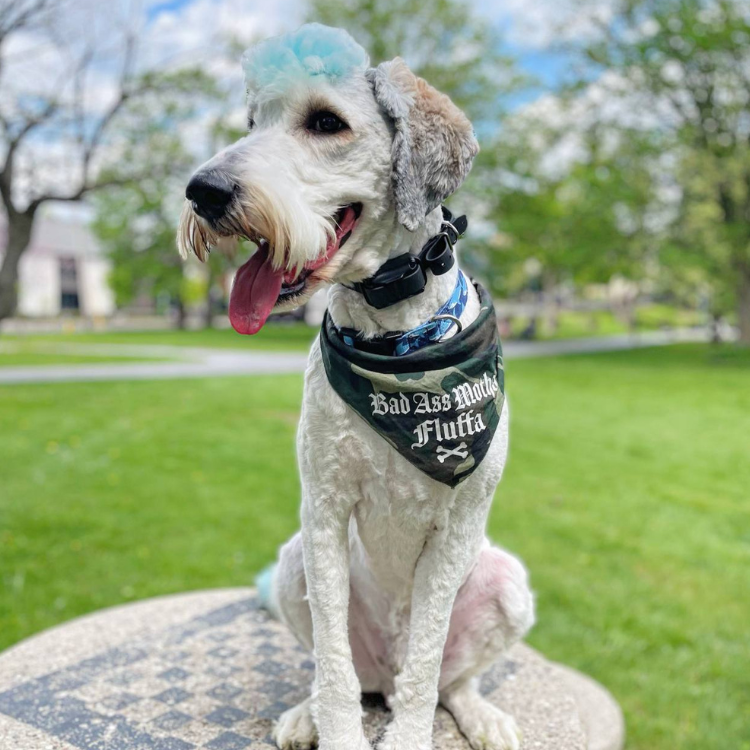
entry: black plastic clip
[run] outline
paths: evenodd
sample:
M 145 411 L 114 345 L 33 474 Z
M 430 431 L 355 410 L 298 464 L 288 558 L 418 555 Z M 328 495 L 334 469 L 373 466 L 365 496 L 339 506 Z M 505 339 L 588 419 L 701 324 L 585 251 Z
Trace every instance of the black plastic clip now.
M 376 276 L 366 280 L 359 285 L 360 289 L 368 304 L 377 309 L 382 309 L 402 300 L 415 296 L 423 292 L 426 285 L 427 277 L 418 257 L 410 254 L 405 254 L 388 260 L 379 270 Z
M 369 305 L 377 309 L 382 309 L 398 302 L 415 296 L 423 292 L 426 286 L 428 269 L 436 276 L 447 273 L 455 264 L 453 249 L 455 243 L 468 227 L 466 215 L 454 218 L 450 210 L 442 206 L 443 222 L 440 233 L 428 240 L 418 255 L 406 253 L 389 260 L 370 278 L 356 284 L 352 287 L 361 293 Z

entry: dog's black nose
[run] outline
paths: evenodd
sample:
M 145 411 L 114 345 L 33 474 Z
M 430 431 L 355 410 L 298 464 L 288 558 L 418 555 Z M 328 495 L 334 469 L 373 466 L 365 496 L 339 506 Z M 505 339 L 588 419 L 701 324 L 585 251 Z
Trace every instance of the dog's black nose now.
M 186 189 L 186 198 L 192 202 L 194 210 L 202 217 L 208 220 L 218 220 L 225 214 L 234 194 L 234 183 L 222 172 L 215 170 L 197 172 L 191 179 Z

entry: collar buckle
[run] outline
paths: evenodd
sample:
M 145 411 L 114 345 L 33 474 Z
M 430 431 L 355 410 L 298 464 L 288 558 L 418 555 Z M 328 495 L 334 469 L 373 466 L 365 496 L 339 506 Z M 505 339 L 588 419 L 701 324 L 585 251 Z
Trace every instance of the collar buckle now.
M 443 275 L 449 271 L 455 263 L 455 259 L 453 253 L 453 242 L 448 231 L 444 230 L 429 240 L 425 245 L 419 255 L 421 264 L 431 271 L 436 276 Z
M 457 328 L 457 333 L 460 333 L 463 329 L 463 325 L 458 317 L 451 314 L 446 313 L 442 314 L 438 314 L 434 316 L 429 320 L 434 321 L 448 320 L 452 322 Z

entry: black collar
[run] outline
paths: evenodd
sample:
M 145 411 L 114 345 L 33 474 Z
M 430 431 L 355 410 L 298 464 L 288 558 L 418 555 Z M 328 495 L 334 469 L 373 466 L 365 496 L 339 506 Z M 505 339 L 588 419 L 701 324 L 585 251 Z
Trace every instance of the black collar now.
M 439 233 L 428 240 L 417 255 L 406 253 L 390 259 L 376 271 L 374 275 L 361 282 L 354 283 L 350 288 L 362 294 L 368 304 L 377 309 L 382 309 L 422 293 L 425 289 L 428 270 L 437 276 L 448 272 L 454 265 L 453 245 L 466 230 L 469 223 L 465 215 L 454 219 L 451 212 L 442 205 L 443 222 Z

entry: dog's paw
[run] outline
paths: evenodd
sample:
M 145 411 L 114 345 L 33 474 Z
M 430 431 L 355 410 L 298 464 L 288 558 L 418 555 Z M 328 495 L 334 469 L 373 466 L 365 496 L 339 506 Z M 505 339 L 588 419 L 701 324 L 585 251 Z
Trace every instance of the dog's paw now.
M 454 715 L 460 730 L 468 740 L 473 750 L 519 750 L 521 742 L 521 735 L 514 718 L 485 700 L 477 700 L 470 708 L 466 707 L 461 711 L 459 716 Z
M 422 740 L 411 737 L 403 737 L 395 735 L 386 735 L 381 743 L 377 745 L 377 750 L 432 750 L 432 740 Z
M 273 732 L 273 738 L 280 750 L 309 750 L 317 746 L 318 740 L 318 734 L 311 714 L 310 699 L 308 699 L 282 714 L 275 726 Z
M 432 750 L 432 737 L 431 726 L 429 731 L 417 731 L 412 727 L 405 726 L 394 720 L 388 727 L 382 740 L 377 746 L 377 750 Z
M 359 738 L 354 738 L 350 739 L 342 737 L 337 737 L 332 743 L 321 742 L 318 750 L 372 750 L 372 747 L 364 735 L 363 733 Z

